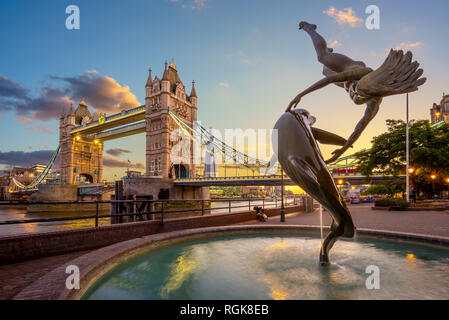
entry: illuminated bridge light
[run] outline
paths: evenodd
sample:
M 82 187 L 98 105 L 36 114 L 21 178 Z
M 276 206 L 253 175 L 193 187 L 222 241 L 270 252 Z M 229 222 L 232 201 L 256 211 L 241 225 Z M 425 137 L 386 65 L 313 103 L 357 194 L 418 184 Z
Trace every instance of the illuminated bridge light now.
M 414 254 L 410 253 L 411 254 L 407 254 L 406 257 L 407 260 L 416 260 L 417 258 Z

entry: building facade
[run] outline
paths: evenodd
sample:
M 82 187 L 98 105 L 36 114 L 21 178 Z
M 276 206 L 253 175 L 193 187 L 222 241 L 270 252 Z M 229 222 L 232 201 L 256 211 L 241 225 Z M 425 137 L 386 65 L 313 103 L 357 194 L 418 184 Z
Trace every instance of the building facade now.
M 447 95 L 443 94 L 442 101 L 441 99 L 440 104 L 437 104 L 435 102 L 430 110 L 430 112 L 431 124 L 436 123 L 442 121 L 446 121 L 444 122 L 449 123 L 449 94 Z
M 175 132 L 178 126 L 168 113 L 169 109 L 179 117 L 187 124 L 192 127 L 197 118 L 197 96 L 193 80 L 192 84 L 192 88 L 189 96 L 186 92 L 186 89 L 180 78 L 176 67 L 173 62 L 168 65 L 165 61 L 165 68 L 161 80 L 156 76 L 153 80 L 150 68 L 146 87 L 146 96 L 145 100 L 146 112 L 146 176 L 159 176 L 163 178 L 176 178 L 193 177 L 195 172 L 193 142 L 189 139 L 184 138 Z
M 194 155 L 194 146 L 191 139 L 179 133 L 179 127 L 170 115 L 169 110 L 191 127 L 197 119 L 197 98 L 194 81 L 190 94 L 186 94 L 186 89 L 181 80 L 173 61 L 170 65 L 166 62 L 162 78 L 152 77 L 150 68 L 148 79 L 145 86 L 145 105 L 134 109 L 144 108 L 140 116 L 110 125 L 116 119 L 126 117 L 126 111 L 106 117 L 103 113 L 98 119 L 94 119 L 83 100 L 74 111 L 72 106 L 69 111 L 62 114 L 60 118 L 60 154 L 60 176 L 62 184 L 97 183 L 102 183 L 104 137 L 102 133 L 114 132 L 114 127 L 118 131 L 123 129 L 125 133 L 116 135 L 112 139 L 127 135 L 127 125 L 134 123 L 139 126 L 139 130 L 131 133 L 146 132 L 146 176 L 171 179 L 195 176 Z M 76 130 L 83 130 L 83 128 L 95 128 L 84 134 L 78 134 Z
M 60 118 L 60 124 L 59 128 L 60 136 L 60 151 L 59 155 L 60 163 L 60 171 L 61 183 L 66 184 L 91 183 L 102 183 L 103 159 L 103 143 L 89 136 L 73 136 L 69 133 L 73 128 L 92 121 L 93 119 L 85 102 L 83 100 L 79 105 L 75 111 L 72 106 L 68 113 L 63 113 Z

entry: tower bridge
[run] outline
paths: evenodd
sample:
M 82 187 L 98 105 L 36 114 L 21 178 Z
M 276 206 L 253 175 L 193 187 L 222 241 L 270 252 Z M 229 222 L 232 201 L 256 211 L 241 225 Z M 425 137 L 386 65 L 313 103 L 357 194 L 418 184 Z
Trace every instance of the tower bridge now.
M 146 176 L 158 176 L 162 178 L 168 178 L 174 165 L 170 160 L 170 152 L 173 144 L 170 140 L 170 134 L 175 128 L 175 123 L 169 115 L 169 111 L 174 112 L 186 123 L 192 126 L 197 119 L 197 96 L 193 81 L 190 94 L 186 94 L 186 89 L 180 78 L 176 67 L 173 62 L 169 66 L 166 61 L 162 78 L 152 77 L 150 68 L 148 79 L 145 87 L 146 91 L 145 104 L 113 115 L 107 116 L 101 113 L 98 119 L 93 119 L 85 103 L 81 102 L 76 110 L 71 109 L 69 113 L 61 115 L 60 124 L 60 137 L 61 181 L 65 184 L 73 184 L 77 182 L 77 177 L 84 175 L 90 183 L 100 183 L 102 179 L 103 168 L 102 157 L 104 141 L 141 133 L 146 133 Z M 193 146 L 191 152 L 191 161 L 180 164 L 188 176 L 194 176 L 193 153 Z
M 219 140 L 197 122 L 197 94 L 193 80 L 190 94 L 186 94 L 186 88 L 179 77 L 177 69 L 173 62 L 168 65 L 166 61 L 162 77 L 152 77 L 150 68 L 145 88 L 145 104 L 112 115 L 100 114 L 97 119 L 90 112 L 86 103 L 82 101 L 74 111 L 73 106 L 62 114 L 59 121 L 59 147 L 41 175 L 29 185 L 25 185 L 13 179 L 16 187 L 23 192 L 33 192 L 44 188 L 37 188 L 44 180 L 59 153 L 60 161 L 60 184 L 67 186 L 79 185 L 78 195 L 101 195 L 111 191 L 111 186 L 103 183 L 103 160 L 104 142 L 115 139 L 136 134 L 145 133 L 146 141 L 146 173 L 142 178 L 128 178 L 124 186 L 133 192 L 151 194 L 156 197 L 160 189 L 169 189 L 174 197 L 208 198 L 208 187 L 220 185 L 225 186 L 252 185 L 281 185 L 280 167 L 271 175 L 260 174 L 268 165 L 267 161 L 252 158 Z M 194 144 L 190 143 L 189 158 L 173 163 L 169 156 L 176 142 L 170 141 L 170 134 L 179 127 L 190 140 L 200 139 L 200 145 L 209 145 L 222 156 L 225 163 L 233 162 L 235 166 L 249 169 L 254 174 L 243 177 L 218 177 L 214 174 L 197 175 L 194 163 Z M 352 155 L 341 158 L 329 167 L 336 179 L 344 179 L 345 183 L 360 184 L 370 182 L 355 170 L 356 160 Z M 370 183 L 401 183 L 404 177 L 371 177 Z M 286 185 L 293 184 L 286 175 L 283 180 Z M 80 186 L 79 182 L 88 182 L 90 186 Z M 249 165 L 250 161 L 255 165 Z

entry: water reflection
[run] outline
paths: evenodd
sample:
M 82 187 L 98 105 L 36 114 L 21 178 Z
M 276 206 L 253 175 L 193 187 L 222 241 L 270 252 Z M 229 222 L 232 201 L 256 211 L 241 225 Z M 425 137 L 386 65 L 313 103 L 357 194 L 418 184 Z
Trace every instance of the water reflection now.
M 184 282 L 192 276 L 196 270 L 196 264 L 195 260 L 188 257 L 180 256 L 170 267 L 170 275 L 168 280 L 165 285 L 161 288 L 160 292 L 160 296 L 165 299 L 169 297 L 170 293 L 177 290 L 182 286 Z
M 341 240 L 336 243 L 331 256 L 332 266 L 325 268 L 319 266 L 318 256 L 320 239 L 304 237 L 284 236 L 261 236 L 225 236 L 184 242 L 157 249 L 127 262 L 103 277 L 96 288 L 88 293 L 87 297 L 94 299 L 270 299 L 282 300 L 291 299 L 445 299 L 449 296 L 448 257 L 448 250 L 439 248 L 401 243 L 361 239 L 354 241 Z M 377 265 L 380 270 L 380 290 L 368 290 L 364 284 L 367 278 L 366 269 L 367 265 Z M 426 250 L 426 259 L 421 259 L 416 253 Z
M 96 224 L 94 219 L 83 219 L 81 220 L 49 222 L 41 222 L 20 224 L 4 225 L 0 225 L 0 237 L 4 236 L 8 236 L 16 234 L 21 234 L 54 231 L 81 228 L 92 227 Z M 95 211 L 81 211 L 64 210 L 59 207 L 57 211 L 35 212 L 31 212 L 29 213 L 25 207 L 18 207 L 10 208 L 0 207 L 0 221 L 23 220 L 31 219 L 48 218 L 80 217 L 88 215 L 95 215 Z M 106 225 L 110 223 L 110 218 L 101 218 L 99 221 L 99 225 Z M 98 213 L 101 215 L 109 214 L 109 210 L 102 210 Z

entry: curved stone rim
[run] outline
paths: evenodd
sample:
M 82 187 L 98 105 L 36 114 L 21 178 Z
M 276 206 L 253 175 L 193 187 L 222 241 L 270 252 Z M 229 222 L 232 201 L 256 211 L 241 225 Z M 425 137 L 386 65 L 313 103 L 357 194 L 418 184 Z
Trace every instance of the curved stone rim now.
M 212 227 L 193 229 L 156 234 L 121 242 L 92 251 L 66 263 L 52 270 L 26 287 L 12 299 L 17 300 L 37 299 L 42 300 L 77 300 L 82 298 L 87 291 L 99 278 L 124 261 L 154 249 L 179 242 L 220 235 L 239 234 L 253 234 L 271 232 L 282 232 L 292 234 L 320 233 L 320 226 L 298 225 L 239 225 L 235 226 Z M 367 237 L 386 238 L 438 245 L 449 246 L 449 237 L 369 229 L 357 229 L 357 235 Z M 70 275 L 65 272 L 68 265 L 75 265 L 79 267 L 80 273 L 80 290 L 67 289 L 65 284 L 66 278 Z M 329 230 L 328 226 L 322 229 Z

